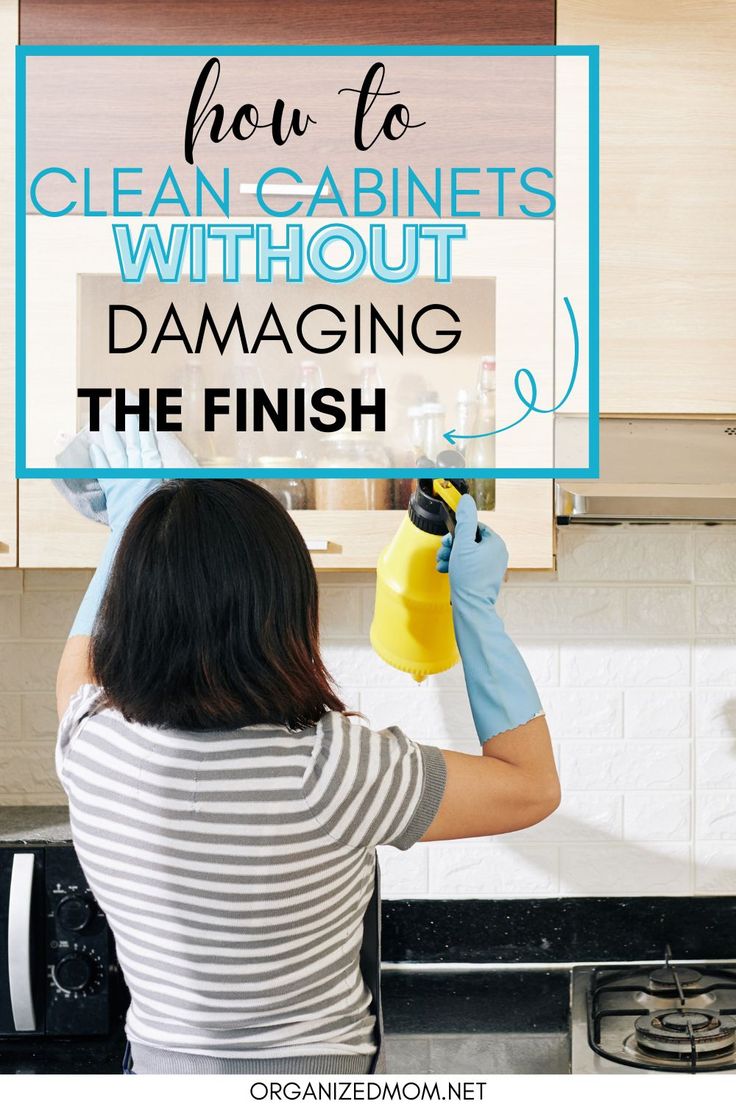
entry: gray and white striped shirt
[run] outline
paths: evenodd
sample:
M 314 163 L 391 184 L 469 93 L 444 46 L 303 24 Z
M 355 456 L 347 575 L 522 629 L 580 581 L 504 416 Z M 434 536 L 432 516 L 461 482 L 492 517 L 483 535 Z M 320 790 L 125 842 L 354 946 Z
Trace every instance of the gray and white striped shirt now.
M 421 838 L 437 812 L 444 787 L 445 765 L 439 750 L 412 742 L 395 727 L 378 733 L 328 712 L 316 727 L 298 732 L 265 724 L 232 731 L 188 732 L 131 724 L 115 711 L 99 708 L 99 688 L 84 686 L 73 698 L 59 728 L 57 771 L 69 798 L 73 840 L 87 879 L 109 921 L 131 998 L 126 1030 L 133 1045 L 230 1059 L 292 1059 L 307 1056 L 369 1056 L 375 1049 L 370 999 L 358 966 L 363 917 L 373 888 L 376 844 L 406 849 Z

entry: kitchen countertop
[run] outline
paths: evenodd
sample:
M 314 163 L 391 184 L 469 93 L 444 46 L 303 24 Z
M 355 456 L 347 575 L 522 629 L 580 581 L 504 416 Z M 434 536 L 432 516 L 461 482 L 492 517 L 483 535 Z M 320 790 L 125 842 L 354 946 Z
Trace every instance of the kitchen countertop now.
M 114 1032 L 104 1038 L 45 1039 L 41 1038 L 11 1039 L 0 1040 L 0 1075 L 25 1074 L 44 1075 L 61 1074 L 120 1075 L 125 1047 L 124 1025 L 121 1018 Z
M 62 843 L 72 840 L 67 806 L 0 806 L 0 843 Z
M 388 966 L 382 976 L 387 1072 L 394 1074 L 457 1074 L 570 1073 L 570 1057 L 568 1024 L 570 974 L 568 970 L 431 970 L 416 972 Z M 106 1039 L 6 1039 L 0 1041 L 0 1074 L 120 1074 L 125 1043 L 122 1012 L 115 1029 Z
M 462 1074 L 570 1073 L 569 1015 L 570 973 L 569 969 L 523 970 L 410 969 L 389 965 L 384 968 L 382 980 L 387 1066 L 389 1073 Z

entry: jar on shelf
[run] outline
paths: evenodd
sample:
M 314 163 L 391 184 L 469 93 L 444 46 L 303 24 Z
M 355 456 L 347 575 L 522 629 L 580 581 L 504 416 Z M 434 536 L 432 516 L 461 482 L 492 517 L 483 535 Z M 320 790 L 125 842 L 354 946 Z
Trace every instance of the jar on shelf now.
M 495 450 L 496 408 L 496 362 L 494 357 L 487 356 L 482 359 L 477 384 L 475 422 L 473 431 L 474 435 L 468 442 L 465 453 L 466 467 L 479 469 L 494 468 L 496 463 Z M 479 477 L 469 480 L 469 491 L 474 497 L 479 510 L 491 510 L 495 509 L 496 491 L 496 482 L 494 478 Z
M 383 510 L 391 508 L 391 481 L 384 476 L 373 478 L 368 477 L 316 479 L 315 484 L 315 505 L 318 510 Z M 390 463 L 390 457 L 386 448 L 377 440 L 370 437 L 338 432 L 324 440 L 318 454 L 318 466 L 322 468 L 387 468 Z
M 303 510 L 309 508 L 309 498 L 307 481 L 291 472 L 280 477 L 276 477 L 254 480 L 257 484 L 270 492 L 288 511 Z M 259 460 L 259 466 L 266 468 L 293 468 L 295 463 L 294 457 L 274 456 L 261 456 Z

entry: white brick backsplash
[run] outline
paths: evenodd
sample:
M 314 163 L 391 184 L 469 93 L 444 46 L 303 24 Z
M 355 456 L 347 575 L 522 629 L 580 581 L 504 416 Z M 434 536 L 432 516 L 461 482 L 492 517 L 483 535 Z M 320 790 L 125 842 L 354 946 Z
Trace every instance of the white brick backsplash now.
M 587 737 L 606 739 L 619 737 L 622 733 L 622 696 L 620 691 L 613 690 L 548 687 L 542 689 L 541 696 L 551 733 L 555 739 Z
M 368 639 L 371 624 L 373 617 L 375 605 L 375 577 L 370 585 L 362 585 L 361 592 L 361 626 L 363 636 Z
M 319 595 L 320 633 L 323 638 L 359 637 L 362 632 L 361 590 L 342 586 L 321 586 Z
M 519 897 L 556 895 L 558 888 L 558 849 L 551 845 L 510 842 L 505 844 L 484 840 L 437 842 L 429 846 L 429 885 L 431 897 L 449 898 L 460 897 Z
M 57 718 L 56 700 L 54 694 L 35 693 L 23 695 L 22 702 L 21 730 L 24 737 L 35 739 L 42 737 L 55 738 L 58 723 Z
M 515 641 L 534 680 L 538 687 L 554 686 L 558 684 L 560 679 L 559 673 L 560 669 L 559 646 L 555 641 L 536 641 L 532 642 L 519 639 Z
M 703 894 L 736 894 L 736 847 L 733 842 L 697 842 L 694 848 L 695 870 L 695 892 Z
M 470 753 L 479 753 L 480 747 L 473 723 L 467 695 L 464 691 L 438 690 L 426 683 L 421 685 L 413 684 L 404 689 L 370 690 L 360 690 L 360 706 L 373 728 L 383 728 L 395 723 L 408 735 L 419 742 L 432 744 Z
M 736 687 L 729 689 L 699 689 L 694 692 L 694 735 L 699 738 L 731 737 L 736 741 Z
M 620 741 L 576 740 L 561 742 L 561 776 L 563 789 L 582 790 L 614 790 L 623 791 L 677 789 L 690 788 L 690 743 L 686 741 L 671 742 L 659 741 Z
M 727 686 L 736 687 L 736 638 L 716 640 L 696 640 L 694 651 L 694 680 L 696 685 L 703 686 Z
M 23 572 L 23 587 L 24 591 L 70 589 L 78 592 L 81 598 L 93 574 L 92 570 L 82 569 L 30 569 Z
M 627 840 L 638 841 L 662 841 L 685 842 L 690 840 L 692 835 L 691 814 L 691 792 L 658 793 L 655 801 L 648 792 L 639 793 L 635 792 L 627 793 L 624 798 L 624 836 Z
M 65 640 L 68 635 L 81 601 L 83 591 L 67 590 L 51 591 L 39 590 L 26 593 L 23 599 L 22 622 L 22 636 L 27 640 L 52 639 Z
M 398 671 L 379 658 L 372 650 L 367 642 L 331 640 L 326 637 L 322 647 L 322 655 L 327 668 L 340 688 L 409 688 L 413 681 L 410 675 Z
M 628 641 L 625 647 L 617 647 L 608 641 L 586 640 L 562 644 L 560 654 L 560 677 L 562 685 L 583 686 L 681 686 L 689 684 L 690 659 L 690 646 L 686 641 L 638 640 Z
M 64 800 L 63 792 L 56 777 L 54 765 L 54 745 L 52 741 L 40 742 L 35 744 L 6 742 L 0 743 L 0 803 L 6 804 L 25 803 L 35 796 L 48 798 L 54 796 L 60 801 Z
M 624 693 L 624 731 L 627 738 L 661 738 L 670 740 L 688 738 L 691 734 L 690 711 L 690 691 L 670 688 L 662 689 L 649 687 L 627 689 Z
M 626 593 L 626 631 L 642 635 L 653 634 L 664 634 L 681 636 L 692 631 L 693 621 L 693 596 L 691 587 L 632 587 Z
M 455 666 L 439 674 L 429 677 L 426 681 L 427 685 L 431 685 L 435 688 L 440 689 L 465 690 L 465 683 L 463 670 L 461 662 L 457 662 Z
M 6 594 L 0 593 L 0 639 L 16 639 L 20 634 L 21 610 L 21 594 Z
M 23 573 L 21 570 L 5 568 L 0 568 L 0 593 L 21 593 L 23 586 Z
M 645 895 L 670 894 L 683 895 L 691 892 L 691 856 L 689 844 L 669 844 L 655 843 L 644 845 L 629 844 L 607 845 L 592 843 L 585 845 L 571 845 L 561 851 L 560 868 L 560 888 L 562 894 L 573 896 L 602 895 Z
M 695 758 L 696 784 L 699 790 L 724 789 L 736 789 L 736 741 L 723 739 L 717 740 L 703 739 L 695 741 Z
M 432 845 L 419 843 L 405 852 L 391 847 L 378 847 L 378 857 L 381 873 L 381 894 L 384 899 L 419 898 L 427 896 L 429 877 L 428 863 L 429 857 L 428 852 Z
M 713 583 L 736 583 L 736 528 L 726 526 L 722 527 L 697 527 L 695 531 L 695 579 L 700 582 Z
M 736 625 L 736 586 L 713 586 L 696 586 L 696 629 L 699 634 L 732 634 Z
M 0 697 L 0 741 L 15 740 L 19 738 L 21 730 L 21 718 L 22 698 L 20 694 L 2 693 Z
M 564 782 L 561 808 L 539 826 L 498 838 L 419 845 L 405 853 L 381 848 L 385 897 L 483 897 L 673 893 L 736 893 L 736 527 L 662 526 L 576 527 L 559 530 L 558 573 L 512 573 L 502 592 L 500 611 L 541 692 Z M 52 769 L 55 718 L 54 679 L 63 640 L 90 575 L 90 571 L 0 571 L 0 804 L 52 803 L 63 799 Z M 375 728 L 396 723 L 415 739 L 475 754 L 479 753 L 460 664 L 420 685 L 383 663 L 371 651 L 367 637 L 374 607 L 375 574 L 323 573 L 319 581 L 324 659 L 340 683 L 347 704 L 363 710 Z
M 570 791 L 563 793 L 560 808 L 544 821 L 526 830 L 505 835 L 503 840 L 511 840 L 567 843 L 588 841 L 592 839 L 605 841 L 616 840 L 622 838 L 622 811 L 623 799 L 621 795 L 606 792 L 584 793 Z
M 689 582 L 693 572 L 692 533 L 689 528 L 668 526 L 652 527 L 621 526 L 613 528 L 572 526 L 560 529 L 558 536 L 558 571 L 560 579 L 566 582 Z
M 34 643 L 26 642 L 0 643 L 0 692 L 21 691 L 47 691 L 54 687 L 63 644 L 43 642 Z
M 575 587 L 555 586 L 520 587 L 508 586 L 502 591 L 503 604 L 500 612 L 507 630 L 510 634 L 547 635 L 551 632 L 563 634 L 578 633 L 604 635 L 623 632 L 625 621 L 625 593 L 621 588 L 603 587 Z
M 736 849 L 736 790 L 710 790 L 699 793 L 696 800 L 696 814 L 695 835 L 697 839 L 705 839 L 732 840 Z

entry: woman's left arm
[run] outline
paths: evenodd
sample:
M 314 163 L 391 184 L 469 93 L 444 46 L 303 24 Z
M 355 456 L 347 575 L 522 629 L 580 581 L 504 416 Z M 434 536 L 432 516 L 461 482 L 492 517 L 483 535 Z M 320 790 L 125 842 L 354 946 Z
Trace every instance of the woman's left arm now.
M 130 518 L 142 501 L 160 486 L 162 479 L 137 479 L 124 476 L 104 476 L 105 469 L 142 468 L 162 468 L 162 462 L 154 431 L 140 432 L 137 417 L 128 418 L 124 435 L 117 433 L 112 425 L 104 424 L 101 430 L 101 445 L 90 445 L 90 457 L 94 467 L 100 469 L 99 482 L 105 496 L 110 532 L 101 560 L 94 574 L 77 613 L 62 655 L 57 675 L 56 692 L 58 718 L 62 719 L 73 696 L 81 686 L 93 681 L 89 656 L 91 635 L 122 534 Z

